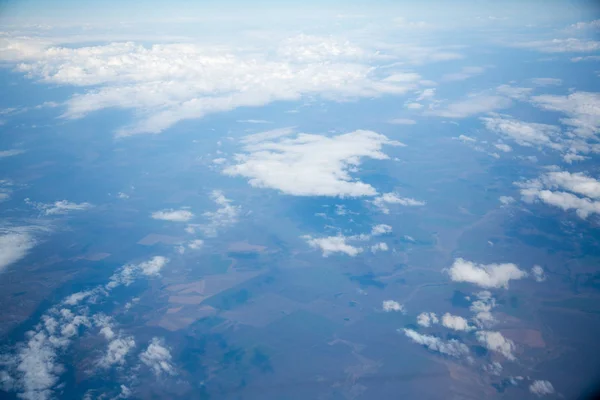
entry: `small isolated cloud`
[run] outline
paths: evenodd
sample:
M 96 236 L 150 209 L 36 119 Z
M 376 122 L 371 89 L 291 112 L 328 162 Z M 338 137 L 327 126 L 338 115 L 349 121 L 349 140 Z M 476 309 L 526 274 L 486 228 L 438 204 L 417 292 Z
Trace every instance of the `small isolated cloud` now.
M 319 249 L 322 251 L 323 257 L 327 257 L 334 253 L 343 253 L 352 257 L 356 256 L 364 250 L 360 247 L 356 247 L 347 243 L 347 238 L 343 236 L 333 236 L 321 238 L 314 238 L 309 235 L 302 236 L 312 248 Z
M 439 320 L 435 313 L 429 312 L 422 312 L 424 313 L 420 313 L 417 317 L 417 324 L 424 327 L 429 327 L 434 324 L 438 324 Z
M 237 223 L 241 212 L 241 207 L 233 205 L 233 201 L 227 198 L 221 190 L 213 190 L 210 196 L 213 201 L 218 207 L 216 211 L 211 211 L 205 212 L 201 215 L 209 221 L 205 224 L 188 226 L 188 232 L 194 233 L 195 228 L 199 228 L 206 236 L 215 237 L 220 230 L 231 226 Z
M 558 86 L 562 84 L 562 80 L 557 78 L 534 78 L 531 80 L 534 85 L 539 86 Z
M 169 349 L 164 345 L 164 341 L 158 337 L 154 337 L 151 341 L 147 349 L 140 354 L 140 360 L 153 371 L 156 376 L 159 376 L 163 374 L 170 375 L 175 375 L 176 372 L 172 364 L 172 357 Z
M 483 67 L 471 66 L 464 67 L 458 72 L 446 74 L 442 76 L 442 81 L 460 81 L 465 80 L 474 76 L 481 74 L 487 69 Z
M 203 240 L 197 239 L 198 240 L 193 240 L 188 243 L 188 248 L 195 250 L 199 249 L 203 246 L 204 242 Z
M 397 119 L 392 119 L 388 121 L 388 123 L 398 125 L 412 125 L 416 124 L 416 121 L 412 119 L 402 118 L 395 118 Z
M 420 109 L 424 107 L 421 103 L 411 102 L 412 103 L 408 103 L 404 106 L 408 109 L 416 110 Z
M 373 236 L 378 236 L 388 234 L 392 232 L 392 227 L 389 225 L 383 224 L 379 224 L 372 227 L 371 234 Z
M 381 251 L 388 251 L 389 249 L 388 245 L 387 244 L 383 242 L 380 242 L 376 244 L 371 246 L 371 252 L 375 253 Z
M 8 157 L 10 157 L 22 154 L 26 151 L 23 150 L 15 149 L 10 149 L 12 150 L 8 150 L 0 151 L 0 159 Z
M 0 272 L 1 272 L 10 265 L 24 258 L 35 245 L 36 242 L 32 235 L 23 229 L 18 229 L 14 230 L 0 230 Z
M 592 214 L 600 214 L 600 181 L 594 178 L 581 173 L 572 173 L 558 170 L 560 171 L 552 171 L 543 175 L 539 178 L 523 182 L 517 182 L 516 185 L 520 188 L 520 192 L 524 201 L 528 203 L 540 202 L 560 208 L 565 211 L 574 210 L 580 218 L 585 219 Z
M 475 143 L 477 140 L 475 138 L 465 135 L 462 134 L 457 137 L 452 139 L 457 139 L 463 142 L 468 143 Z
M 390 211 L 388 206 L 394 204 L 405 206 L 423 206 L 427 203 L 411 198 L 401 197 L 396 193 L 391 192 L 389 193 L 385 193 L 378 197 L 373 200 L 372 202 L 379 210 L 385 214 L 389 214 Z
M 503 370 L 502 366 L 499 362 L 495 361 L 493 363 L 487 364 L 483 366 L 484 371 L 488 372 L 492 375 L 500 376 Z
M 485 347 L 489 350 L 501 354 L 509 360 L 515 360 L 514 352 L 515 350 L 515 346 L 513 342 L 509 339 L 505 338 L 500 332 L 492 331 L 479 331 L 475 333 L 475 334 L 478 341 Z
M 482 291 L 475 294 L 476 299 L 472 303 L 469 310 L 475 314 L 473 318 L 477 326 L 482 327 L 490 327 L 495 323 L 495 319 L 491 312 L 496 305 L 495 299 L 489 291 Z
M 383 301 L 382 306 L 383 311 L 388 312 L 405 312 L 405 310 L 404 306 L 396 301 L 392 300 L 387 300 Z
M 451 267 L 445 271 L 450 275 L 451 280 L 457 282 L 467 282 L 485 288 L 503 288 L 507 289 L 510 280 L 518 280 L 527 276 L 526 272 L 519 269 L 517 265 L 511 263 L 499 264 L 478 264 L 465 260 L 461 258 L 457 258 Z
M 133 337 L 129 336 L 130 337 L 120 337 L 110 341 L 107 349 L 105 354 L 99 361 L 99 365 L 104 368 L 108 368 L 114 365 L 123 365 L 125 361 L 125 358 L 130 351 L 135 347 L 135 342 Z
M 34 202 L 27 198 L 26 197 L 25 203 L 32 206 L 37 209 L 43 214 L 47 216 L 54 215 L 63 215 L 69 213 L 73 211 L 81 211 L 89 209 L 93 207 L 93 205 L 89 203 L 85 202 L 81 203 L 76 203 L 70 202 L 66 200 L 57 201 L 53 203 L 49 203 L 47 204 Z
M 493 145 L 498 149 L 504 152 L 511 152 L 512 150 L 512 149 L 509 145 L 502 143 L 497 143 Z
M 286 194 L 298 196 L 331 196 L 348 197 L 373 196 L 377 194 L 376 190 L 370 185 L 353 178 L 350 173 L 356 171 L 363 158 L 382 160 L 389 158 L 381 150 L 384 145 L 402 145 L 398 142 L 390 140 L 385 136 L 371 131 L 358 130 L 353 132 L 331 137 L 311 134 L 300 134 L 293 137 L 286 137 L 275 140 L 255 141 L 244 146 L 245 153 L 236 155 L 237 164 L 225 168 L 223 172 L 231 176 L 241 176 L 249 179 L 249 184 L 255 187 L 275 189 Z
M 411 329 L 403 329 L 403 333 L 415 343 L 420 344 L 432 351 L 453 357 L 458 358 L 469 354 L 469 349 L 465 344 L 453 339 L 446 341 L 434 336 L 419 333 Z
M 162 268 L 169 262 L 168 258 L 161 256 L 155 256 L 149 260 L 138 264 L 126 264 L 110 277 L 109 282 L 105 287 L 109 290 L 113 289 L 121 285 L 128 286 L 134 282 L 137 277 L 141 275 L 152 276 L 158 276 Z
M 473 95 L 462 100 L 447 104 L 442 108 L 436 108 L 425 112 L 425 114 L 434 116 L 459 119 L 468 117 L 479 114 L 486 113 L 493 111 L 510 107 L 513 104 L 509 98 L 502 96 L 483 94 L 479 94 L 477 95 Z
M 539 397 L 554 394 L 555 390 L 553 386 L 549 381 L 545 380 L 534 380 L 529 387 L 529 391 Z
M 509 205 L 515 202 L 515 200 L 513 197 L 509 196 L 500 196 L 499 199 L 500 203 L 501 203 L 504 205 Z
M 532 275 L 534 278 L 536 282 L 542 282 L 546 280 L 546 277 L 544 269 L 540 266 L 538 265 L 534 265 L 532 269 Z
M 187 210 L 177 210 L 170 209 L 154 212 L 150 215 L 153 219 L 169 221 L 176 222 L 186 222 L 193 218 L 194 214 Z
M 212 160 L 213 165 L 214 164 L 219 165 L 223 164 L 227 162 L 227 159 L 223 158 L 216 158 Z
M 474 329 L 474 327 L 470 326 L 465 318 L 447 313 L 442 316 L 442 325 L 447 328 L 454 330 L 461 331 L 468 331 Z

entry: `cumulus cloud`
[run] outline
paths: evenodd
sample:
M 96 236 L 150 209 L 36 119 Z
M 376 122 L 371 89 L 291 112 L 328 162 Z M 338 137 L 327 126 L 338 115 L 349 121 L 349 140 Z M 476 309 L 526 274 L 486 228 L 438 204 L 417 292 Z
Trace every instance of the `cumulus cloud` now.
M 154 337 L 145 351 L 140 354 L 140 360 L 153 371 L 155 375 L 159 376 L 163 374 L 170 375 L 175 375 L 176 373 L 175 369 L 172 364 L 172 357 L 169 349 L 164 344 L 164 340 L 158 337 Z
M 241 212 L 241 207 L 239 206 L 233 205 L 233 201 L 227 198 L 221 190 L 213 190 L 210 196 L 214 203 L 218 206 L 217 210 L 205 212 L 201 215 L 209 221 L 205 224 L 195 225 L 188 226 L 188 232 L 192 232 L 198 227 L 206 236 L 214 237 L 221 230 L 237 223 Z
M 89 203 L 85 202 L 81 203 L 76 203 L 70 202 L 66 200 L 57 201 L 53 203 L 47 203 L 49 204 L 34 202 L 27 198 L 24 200 L 28 204 L 39 210 L 43 214 L 47 216 L 54 215 L 61 215 L 66 214 L 73 211 L 81 211 L 89 209 L 93 207 L 93 205 Z
M 114 365 L 121 365 L 125 363 L 125 358 L 130 351 L 135 347 L 135 341 L 133 337 L 129 336 L 127 337 L 120 337 L 110 341 L 108 347 L 104 356 L 99 360 L 99 365 L 104 368 L 108 368 Z
M 380 149 L 385 145 L 402 145 L 398 142 L 390 140 L 385 136 L 371 131 L 358 130 L 353 132 L 330 137 L 311 134 L 299 134 L 294 137 L 284 137 L 277 140 L 253 141 L 244 146 L 245 153 L 236 155 L 236 164 L 225 168 L 223 172 L 228 175 L 248 178 L 250 185 L 255 187 L 276 189 L 283 193 L 298 196 L 334 196 L 347 197 L 372 196 L 377 194 L 376 190 L 370 185 L 353 178 L 350 173 L 356 171 L 363 158 L 371 158 L 379 160 L 389 159 Z
M 495 361 L 493 363 L 487 364 L 483 366 L 484 371 L 485 371 L 493 375 L 500 376 L 503 370 L 502 366 L 499 362 Z
M 545 380 L 534 380 L 529 387 L 529 391 L 539 397 L 554 394 L 555 390 L 553 386 L 549 381 Z
M 450 275 L 451 280 L 458 282 L 465 282 L 474 284 L 484 288 L 503 288 L 507 289 L 510 280 L 518 280 L 527 276 L 526 272 L 519 269 L 517 265 L 511 263 L 499 264 L 478 264 L 465 260 L 461 258 L 457 258 L 451 267 L 445 271 Z
M 388 234 L 392 232 L 392 227 L 389 225 L 383 224 L 379 224 L 372 227 L 371 234 L 373 236 L 378 236 Z
M 388 251 L 389 249 L 388 245 L 387 244 L 383 242 L 380 242 L 376 244 L 371 246 L 371 251 L 374 253 L 381 251 Z
M 509 205 L 515 202 L 515 200 L 513 197 L 509 196 L 501 196 L 500 195 L 499 200 L 503 205 Z
M 495 319 L 491 312 L 496 305 L 495 299 L 489 291 L 482 291 L 475 294 L 476 299 L 472 303 L 469 310 L 475 314 L 473 318 L 477 326 L 482 327 L 490 327 L 495 323 Z
M 435 313 L 429 312 L 421 312 L 417 317 L 417 324 L 424 327 L 429 327 L 434 324 L 438 324 L 439 320 Z
M 511 152 L 512 150 L 512 149 L 509 145 L 502 143 L 497 143 L 493 145 L 498 149 L 504 152 Z
M 343 253 L 353 257 L 364 251 L 361 247 L 356 247 L 347 243 L 348 238 L 341 236 L 333 236 L 321 238 L 314 238 L 309 235 L 302 236 L 312 248 L 319 249 L 322 251 L 323 257 L 327 257 L 334 253 Z
M 405 310 L 404 306 L 396 301 L 392 300 L 384 300 L 382 304 L 382 309 L 386 312 L 405 312 Z
M 423 206 L 427 203 L 411 198 L 401 197 L 396 193 L 391 192 L 389 193 L 385 193 L 375 198 L 372 202 L 379 210 L 385 214 L 389 214 L 390 210 L 389 205 L 395 204 L 403 206 Z
M 469 349 L 465 344 L 453 339 L 446 341 L 434 336 L 419 333 L 411 329 L 403 329 L 404 334 L 414 342 L 422 345 L 428 348 L 429 350 L 453 357 L 458 358 L 469 354 Z
M 470 326 L 465 318 L 447 313 L 442 316 L 442 325 L 447 328 L 454 330 L 461 331 L 468 331 L 474 329 L 474 327 Z
M 515 346 L 513 342 L 509 339 L 505 338 L 500 332 L 492 331 L 479 331 L 475 333 L 475 334 L 478 341 L 489 350 L 496 352 L 501 354 L 509 360 L 515 360 L 514 352 L 515 350 Z
M 517 182 L 516 185 L 520 188 L 520 192 L 524 201 L 529 203 L 540 202 L 560 208 L 565 211 L 574 210 L 580 218 L 585 219 L 590 215 L 600 213 L 600 181 L 581 173 L 572 173 L 558 170 L 547 173 L 536 179 L 523 182 Z
M 444 105 L 442 108 L 435 108 L 424 113 L 426 114 L 434 116 L 459 119 L 510 107 L 513 104 L 509 98 L 502 96 L 487 94 L 475 94 L 477 95 L 472 95 L 462 100 Z
M 121 285 L 128 286 L 133 283 L 138 276 L 142 275 L 151 276 L 155 276 L 159 275 L 161 269 L 169 262 L 168 258 L 161 256 L 153 256 L 150 260 L 136 264 L 126 264 L 110 277 L 109 282 L 104 286 L 109 290 L 113 289 Z
M 239 43 L 231 46 L 212 46 L 189 43 L 169 43 L 146 46 L 131 42 L 76 47 L 47 46 L 33 39 L 7 39 L 9 51 L 3 56 L 16 63 L 16 69 L 28 77 L 45 83 L 76 86 L 83 92 L 72 97 L 67 101 L 63 118 L 80 118 L 94 111 L 115 107 L 134 110 L 140 119 L 133 124 L 118 131 L 120 135 L 161 132 L 179 121 L 203 117 L 208 114 L 227 111 L 240 107 L 261 106 L 275 101 L 298 100 L 305 96 L 318 96 L 324 99 L 341 101 L 350 98 L 370 98 L 383 95 L 402 94 L 419 88 L 421 78 L 417 73 L 399 71 L 395 68 L 387 73 L 372 67 L 370 61 L 385 57 L 341 38 L 300 34 L 265 44 L 265 50 L 258 52 Z M 436 49 L 410 48 L 393 45 L 385 50 L 387 59 L 407 59 L 411 62 L 436 61 L 461 57 L 457 53 L 441 52 Z
M 486 128 L 491 131 L 501 135 L 506 139 L 512 140 L 522 146 L 534 147 L 543 146 L 558 150 L 564 148 L 557 140 L 561 132 L 560 128 L 552 125 L 526 122 L 520 121 L 510 117 L 500 115 L 496 115 L 491 117 L 485 117 L 481 118 Z
M 9 266 L 25 257 L 34 246 L 35 246 L 36 242 L 32 235 L 25 230 L 21 229 L 15 230 L 0 230 L 0 273 Z
M 537 265 L 534 265 L 532 269 L 532 275 L 534 278 L 536 282 L 542 282 L 546 280 L 546 276 L 544 270 L 541 266 Z
M 176 210 L 171 209 L 165 210 L 155 212 L 151 214 L 153 219 L 169 221 L 176 222 L 186 222 L 193 218 L 194 214 L 187 210 Z

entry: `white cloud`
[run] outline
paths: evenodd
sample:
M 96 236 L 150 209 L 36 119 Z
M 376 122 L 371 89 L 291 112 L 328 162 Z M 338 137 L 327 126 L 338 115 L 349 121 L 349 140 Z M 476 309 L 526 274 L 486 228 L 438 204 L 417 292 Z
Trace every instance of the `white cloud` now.
M 195 228 L 199 228 L 206 236 L 212 237 L 217 236 L 218 231 L 231 226 L 238 222 L 239 216 L 241 212 L 241 207 L 233 205 L 233 201 L 225 197 L 222 191 L 218 190 L 213 190 L 210 195 L 211 198 L 218 207 L 216 211 L 207 211 L 201 215 L 209 221 L 205 224 L 188 226 L 188 232 L 194 232 Z
M 541 266 L 537 265 L 534 265 L 532 269 L 532 274 L 536 282 L 542 282 L 546 280 L 546 276 L 544 270 Z
M 35 239 L 31 235 L 31 234 L 21 229 L 13 231 L 9 230 L 0 231 L 0 272 L 1 272 L 10 265 L 24 258 L 35 245 L 36 243 Z
M 582 137 L 589 137 L 600 132 L 600 93 L 584 92 L 575 92 L 566 96 L 552 95 L 540 95 L 531 97 L 532 104 L 542 109 L 552 111 L 560 112 L 566 114 L 567 118 L 560 119 L 562 123 L 567 125 L 573 127 L 573 133 Z
M 474 329 L 474 327 L 470 326 L 465 318 L 447 313 L 442 316 L 442 325 L 447 328 L 459 331 L 468 331 Z
M 490 331 L 479 331 L 475 333 L 477 340 L 489 350 L 496 352 L 501 354 L 509 360 L 515 360 L 514 352 L 515 350 L 515 346 L 513 342 L 509 339 L 505 338 L 500 332 Z
M 45 215 L 61 215 L 66 214 L 72 211 L 81 211 L 89 209 L 93 207 L 93 205 L 89 203 L 85 202 L 81 203 L 76 203 L 70 202 L 66 200 L 57 201 L 53 203 L 49 203 L 47 204 L 34 202 L 27 198 L 26 197 L 25 202 L 30 205 L 37 209 Z
M 321 238 L 314 238 L 309 235 L 302 236 L 312 248 L 319 249 L 323 252 L 323 257 L 327 257 L 334 253 L 343 253 L 353 257 L 364 251 L 362 248 L 353 246 L 346 243 L 348 238 L 341 236 L 333 236 Z
M 426 111 L 425 114 L 434 116 L 450 118 L 464 118 L 479 114 L 510 107 L 512 103 L 510 99 L 502 96 L 483 94 L 479 94 L 475 95 L 472 95 L 462 100 L 452 103 L 447 104 L 442 108 L 436 108 Z
M 371 61 L 387 58 L 417 62 L 434 61 L 457 58 L 459 54 L 430 49 L 392 45 L 386 51 L 386 56 L 362 48 L 344 39 L 331 36 L 300 35 L 269 43 L 263 42 L 261 52 L 237 42 L 229 46 L 212 46 L 190 43 L 171 43 L 146 46 L 132 42 L 116 43 L 83 47 L 48 47 L 34 39 L 7 39 L 10 52 L 2 55 L 16 63 L 16 69 L 30 78 L 51 84 L 70 85 L 82 88 L 84 93 L 75 95 L 66 102 L 65 118 L 79 118 L 98 110 L 116 107 L 135 110 L 140 119 L 132 125 L 120 130 L 118 134 L 158 133 L 183 120 L 203 117 L 208 114 L 227 111 L 240 107 L 260 106 L 276 101 L 297 100 L 305 96 L 317 96 L 329 100 L 345 100 L 349 98 L 370 98 L 388 94 L 401 94 L 418 89 L 420 78 L 418 74 L 393 70 L 387 73 L 371 66 Z
M 412 125 L 416 124 L 416 121 L 412 119 L 402 118 L 395 118 L 397 119 L 392 119 L 387 122 L 391 124 L 402 125 Z
M 502 366 L 499 362 L 495 361 L 491 363 L 483 366 L 484 371 L 485 371 L 493 375 L 500 376 L 503 370 Z
M 169 221 L 176 222 L 186 222 L 193 218 L 194 214 L 187 210 L 178 210 L 168 209 L 170 210 L 165 210 L 154 212 L 151 215 L 153 219 Z
M 429 327 L 434 324 L 438 324 L 439 320 L 435 313 L 429 312 L 422 312 L 424 313 L 420 313 L 417 317 L 417 324 L 424 327 Z
M 100 359 L 99 364 L 101 367 L 108 368 L 114 365 L 121 365 L 125 363 L 125 358 L 130 351 L 135 347 L 135 342 L 133 337 L 130 336 L 126 337 L 120 337 L 110 341 L 108 345 L 107 350 L 104 356 Z
M 534 78 L 531 80 L 534 85 L 539 86 L 558 86 L 562 84 L 562 80 L 557 78 Z
M 378 236 L 388 234 L 392 232 L 392 227 L 389 225 L 383 224 L 379 224 L 372 227 L 371 234 L 373 236 Z
M 24 150 L 12 149 L 13 150 L 8 150 L 0 151 L 0 159 L 14 156 L 19 155 L 25 152 Z
M 429 100 L 433 98 L 434 98 L 436 93 L 436 89 L 434 88 L 429 88 L 422 90 L 419 94 L 419 96 L 414 100 L 417 101 Z
M 590 61 L 600 61 L 600 56 L 578 56 L 580 57 L 575 57 L 571 58 L 572 63 L 573 62 Z
M 484 288 L 503 288 L 507 289 L 510 280 L 518 280 L 527 276 L 526 272 L 519 269 L 517 265 L 511 263 L 499 264 L 476 264 L 470 261 L 465 260 L 461 258 L 457 258 L 451 267 L 445 271 L 450 275 L 451 280 L 458 282 L 465 282 L 474 284 Z
M 396 301 L 392 300 L 384 300 L 382 304 L 382 309 L 386 312 L 400 312 L 404 313 L 406 311 L 405 310 L 404 306 Z
M 497 143 L 493 145 L 498 149 L 504 152 L 511 152 L 512 150 L 512 149 L 509 145 L 502 143 Z
M 193 240 L 188 243 L 188 248 L 196 250 L 201 248 L 203 246 L 204 242 L 203 240 L 197 239 L 198 240 Z
M 227 162 L 227 159 L 225 158 L 216 158 L 212 160 L 213 165 L 214 164 L 219 165 L 223 164 Z
M 424 107 L 421 103 L 411 102 L 406 104 L 405 107 L 409 109 L 416 110 L 420 109 Z
M 515 202 L 515 200 L 513 197 L 509 196 L 501 196 L 500 195 L 499 200 L 503 205 L 507 205 L 511 204 Z
M 423 206 L 427 203 L 411 198 L 401 197 L 396 193 L 391 192 L 389 193 L 385 193 L 378 197 L 373 200 L 373 204 L 378 208 L 385 214 L 389 214 L 390 211 L 388 205 L 392 204 L 396 204 L 404 206 Z
M 498 115 L 490 117 L 485 117 L 481 118 L 486 128 L 491 131 L 500 134 L 506 139 L 510 139 L 522 146 L 543 146 L 555 149 L 562 149 L 562 145 L 556 142 L 561 132 L 560 128 L 552 125 L 526 122 L 521 121 L 505 116 Z
M 336 196 L 345 197 L 372 196 L 378 193 L 372 186 L 352 178 L 349 172 L 355 172 L 360 164 L 362 158 L 371 158 L 381 160 L 389 158 L 381 151 L 382 145 L 402 145 L 374 132 L 358 130 L 353 132 L 330 137 L 311 134 L 300 134 L 292 138 L 285 137 L 275 141 L 266 141 L 254 142 L 245 146 L 245 154 L 239 154 L 235 157 L 238 164 L 227 167 L 223 173 L 233 176 L 241 176 L 249 178 L 249 184 L 255 187 L 276 189 L 286 194 L 301 196 Z
M 494 299 L 489 291 L 482 291 L 475 294 L 476 300 L 473 301 L 470 307 L 470 311 L 475 314 L 473 319 L 478 327 L 489 327 L 493 325 L 496 321 L 494 317 L 491 312 L 496 305 L 495 299 Z
M 518 87 L 503 84 L 496 88 L 496 92 L 501 95 L 506 96 L 512 99 L 519 100 L 526 100 L 529 96 L 533 89 L 532 88 Z
M 172 364 L 172 357 L 169 349 L 165 347 L 163 340 L 157 337 L 154 337 L 145 351 L 140 354 L 140 360 L 146 365 L 158 376 L 162 374 L 175 375 L 176 372 Z
M 469 349 L 465 344 L 453 339 L 446 341 L 434 336 L 419 333 L 410 329 L 403 329 L 404 334 L 414 342 L 422 345 L 433 351 L 457 358 L 469 354 Z
M 387 244 L 383 242 L 380 242 L 376 244 L 371 246 L 371 252 L 375 253 L 381 251 L 388 251 L 389 249 L 388 245 Z
M 540 397 L 547 395 L 555 394 L 555 390 L 553 386 L 549 381 L 545 380 L 534 380 L 529 387 L 529 391 L 534 394 Z
M 547 53 L 574 53 L 578 52 L 582 53 L 600 50 L 600 42 L 596 41 L 576 38 L 567 38 L 565 39 L 557 39 L 525 42 L 519 43 L 514 43 L 512 47 L 528 48 Z
M 593 20 L 588 22 L 582 21 L 571 25 L 568 29 L 573 30 L 586 30 L 590 29 L 594 30 L 596 29 L 600 29 L 600 19 L 596 19 L 598 20 Z
M 169 262 L 168 258 L 161 256 L 153 256 L 150 260 L 137 264 L 126 264 L 110 277 L 109 282 L 105 286 L 106 289 L 111 290 L 121 285 L 128 286 L 134 282 L 136 277 L 140 275 L 153 276 L 157 276 L 162 268 Z
M 471 66 L 466 66 L 461 68 L 460 72 L 444 74 L 442 77 L 442 81 L 460 81 L 465 80 L 469 78 L 483 73 L 487 69 L 483 67 Z
M 600 214 L 600 181 L 581 173 L 571 173 L 564 171 L 552 171 L 536 179 L 531 180 L 524 182 L 517 182 L 516 185 L 520 187 L 520 191 L 524 201 L 531 203 L 539 201 L 562 209 L 566 211 L 571 210 L 575 210 L 577 215 L 583 219 L 587 218 L 590 214 Z

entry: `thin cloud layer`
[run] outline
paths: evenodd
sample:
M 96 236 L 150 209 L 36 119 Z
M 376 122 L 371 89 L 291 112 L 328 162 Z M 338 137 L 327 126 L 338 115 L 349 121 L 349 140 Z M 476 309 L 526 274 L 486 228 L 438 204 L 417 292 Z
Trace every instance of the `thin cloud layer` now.
M 397 146 L 401 144 L 375 132 L 360 130 L 331 137 L 311 134 L 299 134 L 292 138 L 286 136 L 271 140 L 259 141 L 254 140 L 244 147 L 244 154 L 235 155 L 237 164 L 225 168 L 223 172 L 228 175 L 248 178 L 250 185 L 255 187 L 275 189 L 285 194 L 297 196 L 330 196 L 349 197 L 372 196 L 378 194 L 375 188 L 352 177 L 351 172 L 357 171 L 363 157 L 381 160 L 389 158 L 381 150 L 384 145 L 392 145 Z
M 36 242 L 32 235 L 26 231 L 20 230 L 13 231 L 9 230 L 5 231 L 0 231 L 0 273 L 9 266 L 25 257 L 34 246 L 35 246 Z
M 82 47 L 47 46 L 44 42 L 29 38 L 7 38 L 7 50 L 1 54 L 6 61 L 15 63 L 17 71 L 32 79 L 49 84 L 68 85 L 80 88 L 80 93 L 70 98 L 65 104 L 64 118 L 76 119 L 98 110 L 115 107 L 134 110 L 140 119 L 132 125 L 120 129 L 118 134 L 158 133 L 183 120 L 201 118 L 207 114 L 227 111 L 240 107 L 262 106 L 275 101 L 298 100 L 304 96 L 319 96 L 330 101 L 361 97 L 368 98 L 392 94 L 401 94 L 418 89 L 421 78 L 418 74 L 390 68 L 385 72 L 371 66 L 372 62 L 385 59 L 415 59 L 409 62 L 431 62 L 461 57 L 455 53 L 442 54 L 437 49 L 410 48 L 390 46 L 385 56 L 333 36 L 315 36 L 302 34 L 266 44 L 263 52 L 257 52 L 255 48 L 244 48 L 243 43 L 233 44 L 229 47 L 182 43 L 155 44 L 148 46 L 131 42 L 120 42 Z
M 459 282 L 467 282 L 485 288 L 503 288 L 507 289 L 510 280 L 518 280 L 527 276 L 526 272 L 519 269 L 517 265 L 511 263 L 499 264 L 478 264 L 465 260 L 461 258 L 457 258 L 449 269 L 446 270 L 452 281 Z
M 93 205 L 87 202 L 79 203 L 70 202 L 66 200 L 57 201 L 53 203 L 42 203 L 34 202 L 27 198 L 25 200 L 26 204 L 28 204 L 39 210 L 42 214 L 47 216 L 56 215 L 62 215 L 67 214 L 73 211 L 80 211 L 87 210 L 93 207 Z
M 401 197 L 397 193 L 391 192 L 389 193 L 385 193 L 376 198 L 372 201 L 373 205 L 377 207 L 381 212 L 385 214 L 389 214 L 390 210 L 389 205 L 399 205 L 403 206 L 412 207 L 424 206 L 426 203 L 422 201 L 417 200 L 413 198 Z

